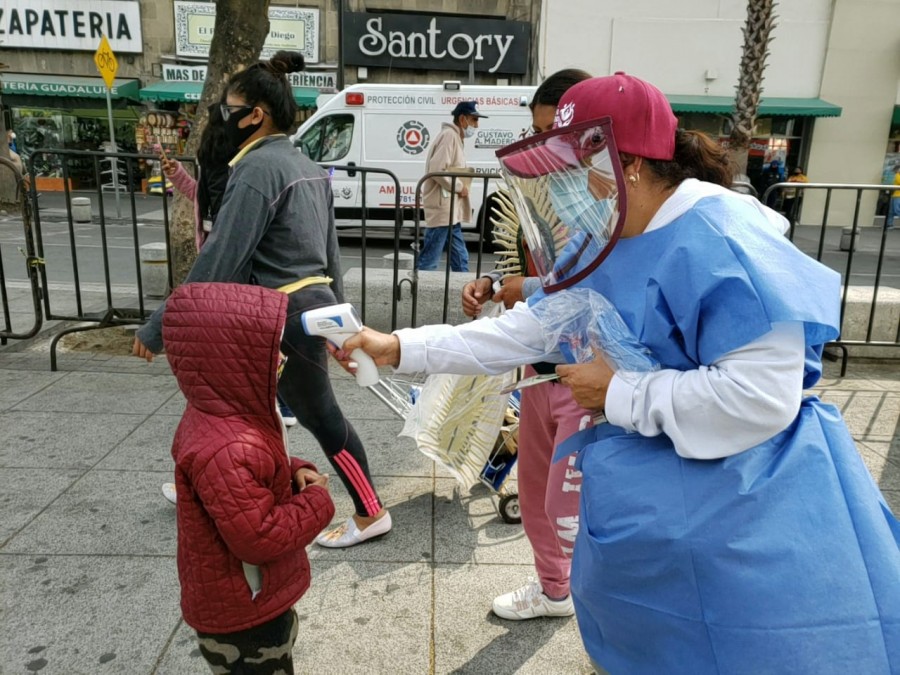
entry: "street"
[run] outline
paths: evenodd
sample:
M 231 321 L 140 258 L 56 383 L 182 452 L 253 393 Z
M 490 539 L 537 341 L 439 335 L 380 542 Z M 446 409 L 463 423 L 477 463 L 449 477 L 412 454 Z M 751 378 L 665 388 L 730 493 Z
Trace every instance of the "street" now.
M 40 247 L 45 261 L 48 284 L 72 285 L 77 262 L 78 281 L 83 290 L 103 288 L 105 283 L 103 238 L 96 193 L 83 194 L 92 198 L 94 218 L 92 223 L 76 223 L 69 229 L 63 193 L 45 193 L 40 196 Z M 131 208 L 130 195 L 124 194 L 121 203 L 123 218 L 117 218 L 115 202 L 111 193 L 104 193 L 104 205 L 107 218 L 106 229 L 106 253 L 109 261 L 110 283 L 115 287 L 135 288 L 139 266 L 138 247 L 145 244 L 164 241 L 164 215 L 160 196 L 136 194 L 134 202 L 137 221 L 135 225 L 130 221 Z M 0 217 L 0 253 L 6 280 L 14 286 L 28 281 L 24 255 L 25 240 L 21 218 L 13 216 Z M 371 235 L 367 237 L 365 257 L 367 269 L 389 268 L 392 263 L 384 258 L 393 254 L 393 243 L 388 229 L 370 220 Z M 340 229 L 342 263 L 345 271 L 362 265 L 362 249 L 358 222 L 352 228 Z M 470 268 L 474 274 L 478 262 L 476 248 L 473 242 L 470 246 Z M 495 256 L 485 254 L 482 264 L 484 270 L 492 268 Z M 406 237 L 400 244 L 402 252 L 411 252 L 411 239 Z M 173 202 L 169 198 L 168 205 L 170 218 Z
M 40 195 L 40 236 L 48 282 L 52 284 L 73 284 L 74 272 L 72 251 L 74 246 L 79 281 L 83 289 L 102 288 L 105 282 L 103 260 L 104 252 L 96 193 L 83 193 L 92 197 L 94 217 L 92 223 L 76 223 L 69 231 L 64 194 L 51 192 Z M 122 219 L 117 218 L 115 203 L 111 193 L 104 193 L 104 205 L 108 221 L 106 225 L 106 249 L 109 260 L 110 281 L 113 286 L 135 288 L 138 268 L 137 245 L 164 241 L 162 200 L 159 196 L 136 194 L 133 202 L 138 221 L 134 226 L 130 220 L 131 206 L 130 195 L 122 195 Z M 20 252 L 25 243 L 21 220 L 12 216 L 0 217 L 0 254 L 7 281 L 15 284 L 27 281 L 24 257 Z M 850 282 L 854 286 L 874 286 L 882 230 L 868 226 L 860 231 L 857 251 L 853 259 Z M 371 220 L 368 226 L 376 231 L 368 235 L 365 256 L 367 269 L 390 268 L 390 261 L 384 258 L 394 251 L 389 229 Z M 881 286 L 900 289 L 900 230 L 888 233 L 881 273 Z M 358 222 L 355 227 L 339 229 L 342 260 L 345 271 L 362 265 L 361 242 Z M 822 262 L 843 275 L 847 264 L 847 252 L 839 250 L 841 227 L 829 227 L 826 232 Z M 819 244 L 820 226 L 802 225 L 796 228 L 794 240 L 801 250 L 815 257 Z M 478 260 L 475 243 L 470 243 L 470 270 L 475 274 Z M 491 270 L 495 256 L 484 255 L 481 270 Z M 401 241 L 401 252 L 410 252 L 410 238 Z M 171 216 L 172 202 L 170 198 L 168 207 Z

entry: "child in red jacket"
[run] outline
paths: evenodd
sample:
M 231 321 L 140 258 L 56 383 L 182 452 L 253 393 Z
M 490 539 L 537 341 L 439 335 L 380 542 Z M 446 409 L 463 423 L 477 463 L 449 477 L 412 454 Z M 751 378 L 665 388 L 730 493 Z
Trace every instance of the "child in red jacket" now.
M 216 673 L 293 673 L 291 650 L 297 636 L 298 618 L 292 607 L 310 586 L 310 568 L 305 548 L 331 520 L 335 510 L 327 488 L 327 476 L 318 473 L 314 465 L 288 456 L 284 429 L 276 407 L 277 374 L 283 359 L 279 349 L 288 301 L 286 294 L 261 287 L 219 283 L 197 283 L 178 287 L 168 301 L 163 330 L 169 363 L 188 402 L 171 450 L 176 464 L 178 543 L 177 560 L 182 593 L 181 604 L 185 622 L 197 631 L 201 652 Z

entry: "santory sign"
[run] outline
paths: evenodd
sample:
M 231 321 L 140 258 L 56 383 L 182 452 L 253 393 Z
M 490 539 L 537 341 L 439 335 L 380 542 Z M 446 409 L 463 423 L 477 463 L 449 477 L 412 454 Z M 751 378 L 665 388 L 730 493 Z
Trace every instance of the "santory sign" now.
M 344 30 L 343 45 L 345 62 L 350 65 L 380 66 L 398 68 L 456 70 L 466 72 L 473 63 L 475 71 L 496 74 L 524 74 L 527 69 L 531 29 L 530 23 L 490 19 L 461 18 L 411 14 L 381 14 L 346 12 L 344 16 Z

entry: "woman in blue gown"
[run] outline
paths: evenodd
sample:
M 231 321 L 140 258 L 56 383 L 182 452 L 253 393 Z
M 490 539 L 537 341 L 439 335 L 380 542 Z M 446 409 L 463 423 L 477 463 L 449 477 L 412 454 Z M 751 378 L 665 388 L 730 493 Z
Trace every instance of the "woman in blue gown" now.
M 608 421 L 574 436 L 559 449 L 559 456 L 577 450 L 583 476 L 580 524 L 572 567 L 572 594 L 585 647 L 595 663 L 612 673 L 900 673 L 900 528 L 859 456 L 838 410 L 802 392 L 820 379 L 822 346 L 839 335 L 840 278 L 787 242 L 768 208 L 724 188 L 732 174 L 723 150 L 704 136 L 680 131 L 665 96 L 650 84 L 619 73 L 577 84 L 560 100 L 556 129 L 503 151 L 501 161 L 518 203 L 527 245 L 539 250 L 542 238 L 526 212 L 540 186 L 547 186 L 560 219 L 572 230 L 568 246 L 541 254 L 544 290 L 496 320 L 402 330 L 388 336 L 366 330 L 343 348 L 361 347 L 379 361 L 409 372 L 499 372 L 517 363 L 558 358 L 560 352 L 543 339 L 552 320 L 542 309 L 551 297 L 581 286 L 605 296 L 661 367 L 650 373 L 614 371 L 602 357 L 556 369 L 581 406 L 604 411 Z M 618 224 L 604 233 L 599 220 L 617 210 Z

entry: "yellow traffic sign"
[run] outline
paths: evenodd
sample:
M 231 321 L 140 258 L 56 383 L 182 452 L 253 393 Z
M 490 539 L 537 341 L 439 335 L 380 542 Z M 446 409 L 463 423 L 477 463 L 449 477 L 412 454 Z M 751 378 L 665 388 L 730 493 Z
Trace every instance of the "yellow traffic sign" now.
M 94 61 L 98 70 L 105 81 L 107 88 L 112 89 L 118 68 L 118 63 L 116 58 L 105 35 L 103 35 L 99 46 L 94 56 Z

